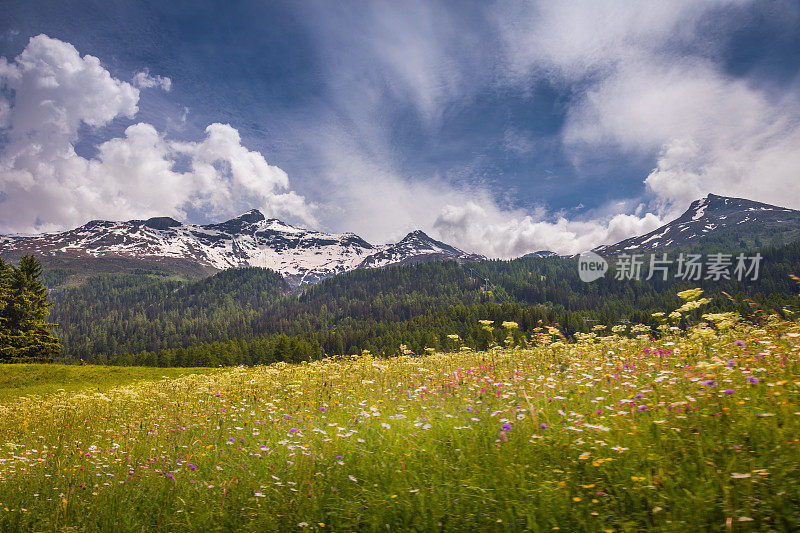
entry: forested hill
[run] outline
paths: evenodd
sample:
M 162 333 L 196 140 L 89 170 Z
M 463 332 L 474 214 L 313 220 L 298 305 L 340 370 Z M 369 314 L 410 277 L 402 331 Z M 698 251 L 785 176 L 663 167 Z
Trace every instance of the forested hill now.
M 496 260 L 460 265 L 454 262 L 437 262 L 372 270 L 358 270 L 328 279 L 303 291 L 292 290 L 276 272 L 258 268 L 228 270 L 202 280 L 189 282 L 154 277 L 146 273 L 93 277 L 81 285 L 56 287 L 51 295 L 54 302 L 50 320 L 58 324 L 55 331 L 63 345 L 67 360 L 172 365 L 250 364 L 280 360 L 299 360 L 369 350 L 376 354 L 393 355 L 404 345 L 413 352 L 456 347 L 448 335 L 458 334 L 466 345 L 485 349 L 493 338 L 477 321 L 482 319 L 518 321 L 522 334 L 541 324 L 554 324 L 567 334 L 590 329 L 594 324 L 652 323 L 651 312 L 677 307 L 676 291 L 700 285 L 716 300 L 709 309 L 737 308 L 744 313 L 752 311 L 745 297 L 777 310 L 796 301 L 797 286 L 788 276 L 800 272 L 800 242 L 776 248 L 763 249 L 761 278 L 754 282 L 720 281 L 619 281 L 610 276 L 588 284 L 578 279 L 576 260 L 560 258 L 526 258 L 509 261 Z M 722 291 L 732 294 L 736 302 L 729 301 Z

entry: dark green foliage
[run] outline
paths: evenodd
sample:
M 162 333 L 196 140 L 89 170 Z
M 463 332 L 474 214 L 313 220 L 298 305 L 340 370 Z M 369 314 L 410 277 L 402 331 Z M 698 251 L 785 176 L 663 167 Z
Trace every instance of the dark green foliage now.
M 42 272 L 41 264 L 32 256 L 25 255 L 16 267 L 8 265 L 0 259 L 0 362 L 45 362 L 50 361 L 61 352 L 61 345 L 48 329 L 54 325 L 46 323 L 51 303 L 48 299 L 48 291 L 40 279 Z
M 65 360 L 165 366 L 207 366 L 298 361 L 369 351 L 378 356 L 395 356 L 402 344 L 417 354 L 432 349 L 454 349 L 457 345 L 446 335 L 459 334 L 463 344 L 480 350 L 505 339 L 506 333 L 499 325 L 507 319 L 519 323 L 518 339 L 540 325 L 554 325 L 569 336 L 598 324 L 613 325 L 623 321 L 656 325 L 651 312 L 675 309 L 681 304 L 675 292 L 699 285 L 714 299 L 707 311 L 737 310 L 745 315 L 752 314 L 750 300 L 767 309 L 781 310 L 784 306 L 796 304 L 797 286 L 788 276 L 800 272 L 800 243 L 763 250 L 762 276 L 755 282 L 618 281 L 609 276 L 587 285 L 578 279 L 576 260 L 562 258 L 497 260 L 461 265 L 451 262 L 436 262 L 374 270 L 358 270 L 332 278 L 293 293 L 279 275 L 266 269 L 250 268 L 225 271 L 200 281 L 187 282 L 144 274 L 93 277 L 81 285 L 54 290 L 53 316 L 59 324 L 57 332 L 65 345 Z M 493 332 L 485 331 L 477 321 L 490 318 L 497 326 Z

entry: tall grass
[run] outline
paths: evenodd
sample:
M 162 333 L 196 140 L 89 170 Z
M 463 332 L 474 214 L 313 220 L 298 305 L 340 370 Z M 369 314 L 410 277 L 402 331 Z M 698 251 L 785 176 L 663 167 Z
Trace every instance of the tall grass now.
M 583 336 L 574 344 L 542 331 L 533 348 L 409 356 L 379 361 L 368 356 L 179 376 L 89 393 L 60 392 L 46 397 L 8 400 L 0 407 L 0 526 L 5 530 L 86 531 L 217 530 L 274 531 L 308 530 L 609 531 L 800 530 L 799 372 L 800 323 L 773 320 L 759 327 L 710 316 L 707 324 L 684 333 L 670 332 L 657 342 L 635 332 Z

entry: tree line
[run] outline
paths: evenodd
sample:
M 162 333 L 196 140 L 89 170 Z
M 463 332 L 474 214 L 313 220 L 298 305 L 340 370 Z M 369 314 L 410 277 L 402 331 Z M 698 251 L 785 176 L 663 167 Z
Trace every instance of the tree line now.
M 679 280 L 616 280 L 609 276 L 587 285 L 578 279 L 576 260 L 560 258 L 496 260 L 460 265 L 450 261 L 369 270 L 359 270 L 336 276 L 313 286 L 291 289 L 277 273 L 261 268 L 234 269 L 194 282 L 158 278 L 144 274 L 94 277 L 81 285 L 55 288 L 52 318 L 58 325 L 55 331 L 65 345 L 63 360 L 169 366 L 207 366 L 299 361 L 368 351 L 385 357 L 399 353 L 402 345 L 415 353 L 456 347 L 450 335 L 459 335 L 459 345 L 482 349 L 503 339 L 505 332 L 487 333 L 478 320 L 517 321 L 521 338 L 541 325 L 553 325 L 567 335 L 589 331 L 593 326 L 632 323 L 656 325 L 651 313 L 678 307 L 676 292 L 699 285 L 715 300 L 708 311 L 736 310 L 745 315 L 760 307 L 782 312 L 784 306 L 797 304 L 797 287 L 788 275 L 796 273 L 800 258 L 800 242 L 761 250 L 765 266 L 759 280 L 745 284 L 731 280 L 690 282 Z

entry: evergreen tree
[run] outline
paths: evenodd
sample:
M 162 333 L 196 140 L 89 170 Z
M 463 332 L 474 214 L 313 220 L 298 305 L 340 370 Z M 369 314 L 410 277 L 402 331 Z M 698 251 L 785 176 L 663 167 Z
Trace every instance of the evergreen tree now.
M 19 266 L 12 268 L 9 281 L 9 297 L 3 310 L 4 326 L 7 343 L 2 350 L 2 360 L 6 362 L 48 362 L 62 351 L 59 342 L 52 334 L 48 328 L 54 325 L 45 323 L 51 305 L 49 301 L 47 289 L 40 280 L 42 271 L 41 264 L 33 256 L 27 255 L 20 260 Z

